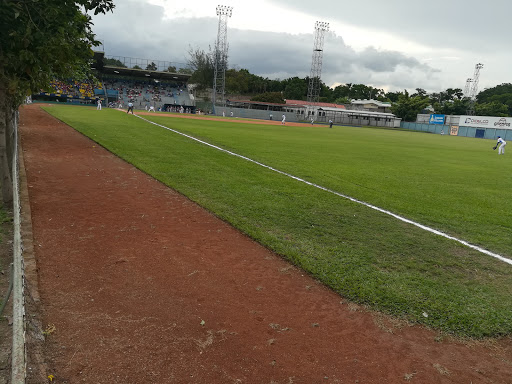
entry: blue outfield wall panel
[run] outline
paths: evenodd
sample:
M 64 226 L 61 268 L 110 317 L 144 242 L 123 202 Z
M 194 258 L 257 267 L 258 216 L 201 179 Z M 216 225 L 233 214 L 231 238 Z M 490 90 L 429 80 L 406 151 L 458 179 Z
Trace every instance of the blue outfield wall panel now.
M 498 135 L 507 141 L 512 141 L 512 129 L 481 128 L 463 126 L 459 126 L 458 132 L 457 136 L 480 138 L 481 130 L 484 130 L 483 138 L 485 139 L 496 140 Z M 451 125 L 430 124 L 407 122 L 402 121 L 399 127 L 406 129 L 440 134 L 442 130 L 445 134 L 450 135 Z
M 484 138 L 487 139 L 492 139 L 497 138 L 496 129 L 494 128 L 487 128 L 485 132 L 485 134 Z

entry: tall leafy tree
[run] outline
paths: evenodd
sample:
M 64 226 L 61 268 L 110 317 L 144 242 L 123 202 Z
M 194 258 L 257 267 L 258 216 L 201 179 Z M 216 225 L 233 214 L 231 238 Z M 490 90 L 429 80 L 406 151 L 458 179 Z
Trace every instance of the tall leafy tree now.
M 146 70 L 156 71 L 157 69 L 157 65 L 153 62 L 152 62 L 146 66 Z
M 13 148 L 9 133 L 12 128 L 12 121 L 15 111 L 26 96 L 47 86 L 50 80 L 55 77 L 64 78 L 86 70 L 88 61 L 92 58 L 92 46 L 99 45 L 92 31 L 91 13 L 97 14 L 112 11 L 114 7 L 113 0 L 77 0 L 73 1 L 51 0 L 2 0 L 0 8 L 0 152 L 1 159 L 0 170 L 3 202 L 10 202 L 12 198 L 10 176 L 9 151 Z
M 189 56 L 187 64 L 188 66 L 193 72 L 189 82 L 194 83 L 198 85 L 198 89 L 204 89 L 213 87 L 214 69 L 214 64 L 213 53 L 210 46 L 210 52 L 206 52 L 202 49 L 190 47 L 188 53 Z
M 504 83 L 495 87 L 486 89 L 480 93 L 476 96 L 478 103 L 497 103 L 502 104 L 507 106 L 507 112 L 508 116 L 512 116 L 512 83 Z
M 301 79 L 298 77 L 294 77 L 284 81 L 286 84 L 284 90 L 284 98 L 294 100 L 304 100 L 307 98 L 308 88 L 308 84 L 306 79 Z
M 417 94 L 416 96 L 409 96 L 408 92 L 405 89 L 404 94 L 399 95 L 397 102 L 392 105 L 391 109 L 392 113 L 401 118 L 405 121 L 415 121 L 418 113 L 420 113 L 424 108 L 430 104 L 429 98 L 426 96 L 421 96 Z
M 105 58 L 104 61 L 104 65 L 107 66 L 113 66 L 121 68 L 126 68 L 127 66 L 119 60 L 118 59 L 110 58 Z
M 475 106 L 475 114 L 482 116 L 493 116 L 504 117 L 509 116 L 508 106 L 504 104 L 497 101 L 491 101 L 493 102 L 481 103 L 477 103 Z
M 266 92 L 266 93 L 258 95 L 255 96 L 251 98 L 251 101 L 267 102 L 272 103 L 284 104 L 285 102 L 284 98 L 280 92 Z

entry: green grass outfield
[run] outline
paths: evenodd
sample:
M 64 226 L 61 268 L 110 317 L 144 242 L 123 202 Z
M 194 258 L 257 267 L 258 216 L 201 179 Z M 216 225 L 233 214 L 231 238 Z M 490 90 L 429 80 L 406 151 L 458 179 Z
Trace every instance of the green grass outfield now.
M 345 297 L 379 310 L 461 336 L 482 337 L 512 334 L 512 266 L 447 239 L 427 232 L 361 205 L 201 144 L 130 115 L 113 110 L 60 106 L 45 109 L 127 161 L 190 198 L 303 269 Z M 241 119 L 231 122 L 161 117 L 156 113 L 151 120 L 209 142 L 319 185 L 381 207 L 512 259 L 512 216 L 508 202 L 512 201 L 512 153 L 502 156 L 492 151 L 493 141 L 404 131 L 369 128 L 310 126 L 297 127 L 276 125 L 245 124 Z

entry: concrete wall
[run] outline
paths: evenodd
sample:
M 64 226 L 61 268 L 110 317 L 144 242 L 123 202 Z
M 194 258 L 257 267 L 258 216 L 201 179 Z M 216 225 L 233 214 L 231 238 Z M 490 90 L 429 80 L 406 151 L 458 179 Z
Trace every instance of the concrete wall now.
M 473 137 L 496 140 L 497 136 L 501 136 L 505 141 L 512 140 L 512 130 L 508 129 L 484 128 L 478 128 L 461 126 L 463 127 L 458 127 L 457 136 L 469 137 Z M 450 134 L 452 125 L 445 125 L 403 122 L 399 125 L 403 128 L 408 129 L 433 133 L 438 134 L 442 132 L 445 134 Z M 458 126 L 458 119 L 451 119 L 451 121 L 457 121 L 453 126 Z

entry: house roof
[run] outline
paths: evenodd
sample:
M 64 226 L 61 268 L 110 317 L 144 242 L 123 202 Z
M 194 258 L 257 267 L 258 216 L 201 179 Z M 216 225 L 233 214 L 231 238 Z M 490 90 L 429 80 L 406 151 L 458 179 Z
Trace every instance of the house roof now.
M 288 105 L 294 105 L 311 106 L 324 107 L 328 107 L 340 109 L 345 109 L 347 108 L 343 105 L 342 105 L 331 103 L 312 102 L 310 103 L 306 101 L 300 100 L 288 100 L 287 98 L 286 103 Z
M 377 100 L 369 99 L 371 100 L 363 99 L 352 99 L 351 102 L 352 105 L 358 105 L 373 104 L 379 107 L 391 108 L 391 103 L 387 102 L 382 102 Z

